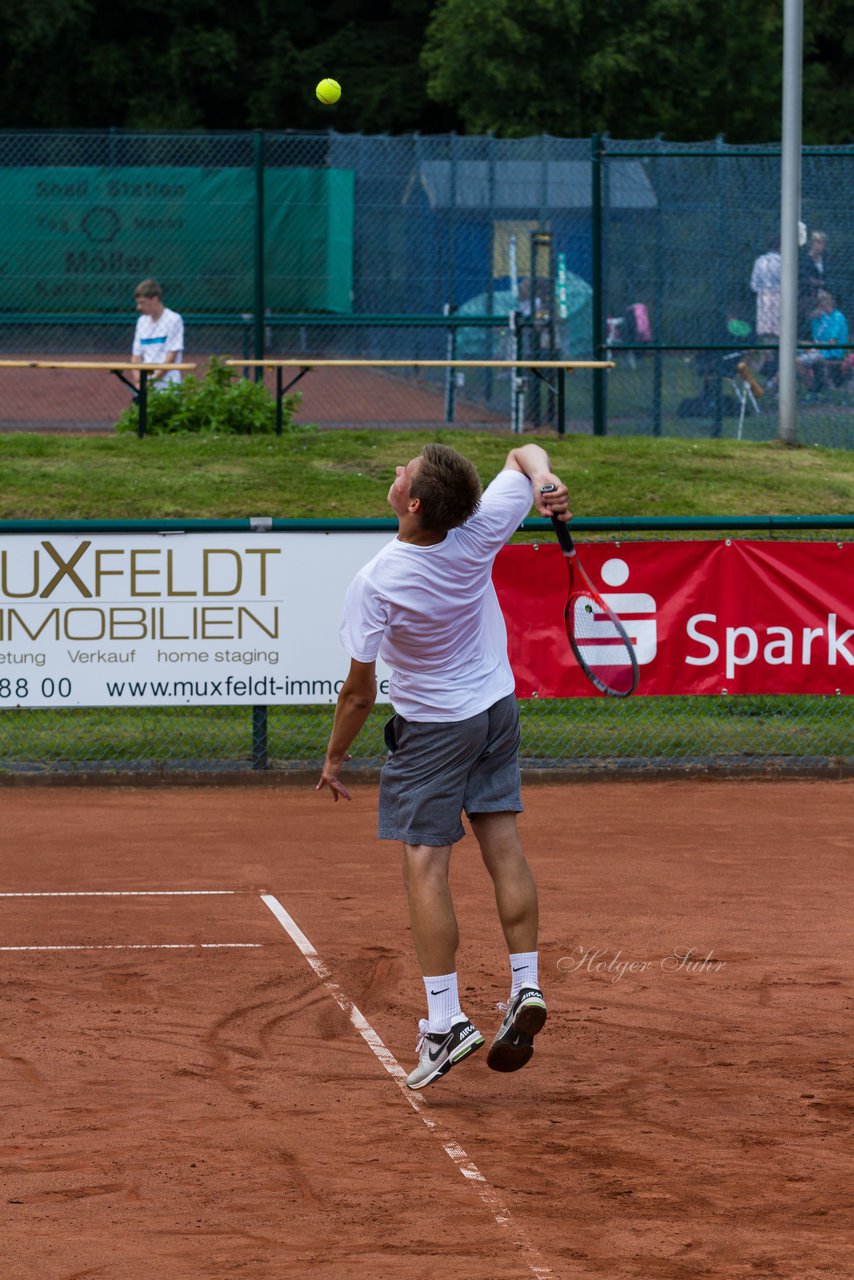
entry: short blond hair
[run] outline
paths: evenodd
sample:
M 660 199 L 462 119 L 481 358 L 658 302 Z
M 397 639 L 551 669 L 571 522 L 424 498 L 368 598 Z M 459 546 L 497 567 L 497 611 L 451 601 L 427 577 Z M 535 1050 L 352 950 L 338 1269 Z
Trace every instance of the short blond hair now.
M 135 297 L 157 298 L 162 300 L 163 292 L 159 283 L 154 278 L 146 278 L 137 285 L 134 294 Z

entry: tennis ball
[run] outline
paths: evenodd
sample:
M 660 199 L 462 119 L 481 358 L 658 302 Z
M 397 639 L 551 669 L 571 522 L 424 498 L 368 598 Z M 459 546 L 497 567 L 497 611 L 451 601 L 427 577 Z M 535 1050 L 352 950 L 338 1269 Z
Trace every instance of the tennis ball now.
M 341 95 L 341 88 L 339 84 L 335 79 L 327 78 L 320 81 L 316 87 L 316 95 L 320 102 L 329 105 L 336 103 L 339 99 Z

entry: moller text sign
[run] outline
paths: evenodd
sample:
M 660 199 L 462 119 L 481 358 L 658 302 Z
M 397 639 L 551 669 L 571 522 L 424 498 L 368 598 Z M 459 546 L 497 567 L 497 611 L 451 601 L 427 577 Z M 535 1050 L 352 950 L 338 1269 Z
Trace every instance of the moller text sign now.
M 0 707 L 70 705 L 218 705 L 334 702 L 348 665 L 337 638 L 342 600 L 351 575 L 389 539 L 389 533 L 352 538 L 345 534 L 187 534 L 12 535 L 0 538 Z M 384 670 L 378 670 L 381 699 L 387 692 Z
M 182 311 L 245 310 L 252 297 L 253 236 L 257 214 L 256 175 L 251 167 L 144 166 L 4 166 L 0 178 L 3 214 L 0 224 L 0 309 L 49 312 L 128 309 L 135 281 L 150 274 L 169 282 L 169 298 Z M 352 311 L 354 173 L 348 169 L 269 167 L 265 174 L 265 305 L 281 311 Z

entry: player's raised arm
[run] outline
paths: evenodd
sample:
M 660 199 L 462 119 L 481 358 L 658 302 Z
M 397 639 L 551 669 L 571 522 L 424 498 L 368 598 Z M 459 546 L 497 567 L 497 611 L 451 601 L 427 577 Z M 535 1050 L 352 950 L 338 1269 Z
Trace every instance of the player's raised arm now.
M 549 456 L 541 446 L 532 443 L 510 450 L 505 463 L 505 469 L 517 470 L 528 476 L 532 483 L 534 492 L 534 504 L 538 513 L 547 517 L 557 516 L 561 521 L 567 521 L 572 518 L 568 505 L 568 490 L 558 476 L 552 471 Z

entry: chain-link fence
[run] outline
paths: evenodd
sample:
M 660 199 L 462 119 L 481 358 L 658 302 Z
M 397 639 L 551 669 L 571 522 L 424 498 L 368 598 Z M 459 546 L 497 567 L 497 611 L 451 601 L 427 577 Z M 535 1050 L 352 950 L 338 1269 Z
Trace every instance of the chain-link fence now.
M 128 355 L 134 323 L 133 288 L 144 275 L 161 279 L 167 304 L 185 316 L 187 358 L 204 367 L 208 357 L 488 358 L 516 356 L 509 316 L 522 323 L 522 357 L 571 359 L 613 353 L 618 365 L 603 381 L 582 373 L 570 380 L 567 409 L 574 431 L 771 438 L 776 432 L 776 353 L 780 148 L 594 140 L 267 134 L 149 135 L 102 132 L 0 134 L 0 183 L 6 215 L 0 237 L 0 357 L 113 358 Z M 853 358 L 843 325 L 854 304 L 854 219 L 848 194 L 854 147 L 804 149 L 801 211 L 806 233 L 799 266 L 801 438 L 806 442 L 852 447 Z M 448 375 L 364 374 L 363 385 L 345 370 L 305 380 L 299 420 L 330 424 L 469 422 L 501 427 L 508 423 L 509 374 L 453 375 L 454 418 L 448 419 Z M 109 428 L 128 401 L 128 390 L 106 373 L 3 370 L 0 427 Z M 532 379 L 525 402 L 528 427 L 555 425 L 549 388 Z
M 776 435 L 780 277 L 780 148 L 606 141 L 597 151 L 601 168 L 602 274 L 606 335 L 618 359 L 618 370 L 606 383 L 608 430 L 614 433 L 731 436 L 762 440 Z M 854 400 L 854 357 L 846 315 L 854 306 L 854 221 L 848 208 L 845 173 L 854 161 L 854 148 L 805 148 L 802 163 L 801 244 L 798 263 L 799 431 L 802 442 L 837 447 L 852 447 L 851 410 Z M 620 211 L 620 191 L 640 183 L 646 193 L 645 207 Z
M 854 709 L 850 697 L 766 696 L 761 697 L 636 699 L 617 702 L 603 698 L 521 702 L 524 768 L 598 773 L 700 770 L 740 775 L 757 771 L 770 774 L 785 771 L 850 772 L 854 764 Z M 332 722 L 331 707 L 279 707 L 270 709 L 261 729 L 251 708 L 189 708 L 183 709 L 56 709 L 0 712 L 0 773 L 8 775 L 53 774 L 214 774 L 320 771 Z M 387 756 L 381 732 L 391 708 L 377 706 L 355 745 L 349 770 L 377 769 Z

